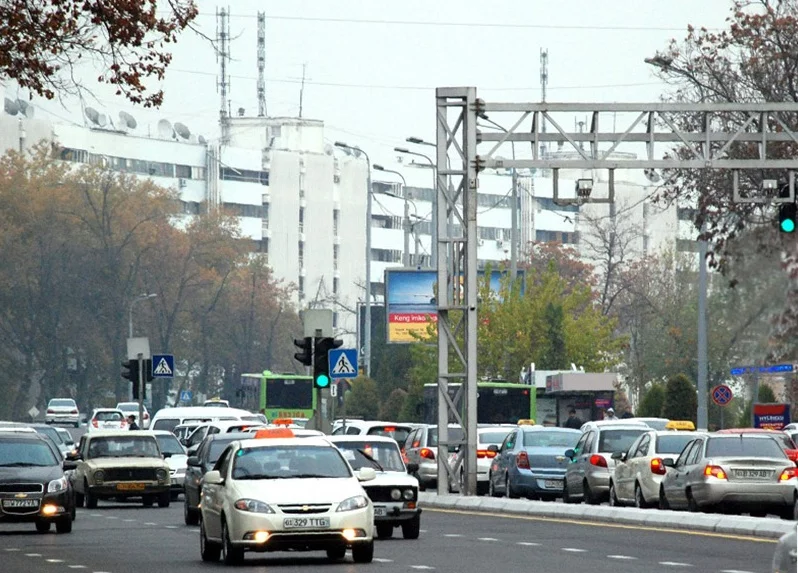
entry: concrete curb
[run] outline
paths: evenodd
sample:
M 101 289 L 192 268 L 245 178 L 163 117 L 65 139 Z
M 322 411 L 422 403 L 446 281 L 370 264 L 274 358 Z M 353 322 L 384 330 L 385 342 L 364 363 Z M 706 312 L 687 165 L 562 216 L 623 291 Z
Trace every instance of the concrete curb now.
M 580 520 L 590 522 L 611 523 L 645 527 L 665 528 L 674 530 L 708 532 L 772 539 L 777 539 L 784 534 L 795 530 L 796 522 L 770 518 L 666 511 L 655 509 L 641 510 L 636 508 L 599 506 L 485 497 L 469 497 L 457 495 L 440 495 L 424 492 L 419 492 L 419 503 L 422 508 L 452 509 L 488 513 L 501 513 L 539 517 Z

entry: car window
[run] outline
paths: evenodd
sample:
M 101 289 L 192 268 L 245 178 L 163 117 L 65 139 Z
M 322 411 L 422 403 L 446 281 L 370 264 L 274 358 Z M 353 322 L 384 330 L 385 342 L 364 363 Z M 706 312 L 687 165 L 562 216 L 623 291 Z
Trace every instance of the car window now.
M 587 434 L 582 434 L 574 448 L 575 453 L 577 454 L 584 451 L 584 449 L 586 442 L 587 438 Z
M 0 441 L 0 467 L 46 467 L 58 465 L 62 461 L 56 458 L 51 448 L 44 441 L 4 439 Z
M 39 433 L 45 435 L 51 439 L 57 444 L 63 444 L 65 443 L 60 432 L 56 428 L 50 427 L 36 427 L 35 430 Z
M 368 430 L 367 435 L 375 435 L 393 438 L 398 443 L 403 443 L 409 434 L 411 429 L 405 426 L 398 426 L 388 424 L 390 425 L 378 426 L 374 426 Z
M 677 433 L 672 435 L 662 436 L 658 436 L 656 439 L 656 452 L 660 454 L 680 454 L 684 449 L 684 448 L 694 437 L 689 434 L 681 434 Z
M 221 455 L 225 450 L 232 442 L 223 440 L 213 440 L 210 444 L 208 455 L 208 464 L 216 464 L 220 458 Z
M 160 449 L 163 454 L 176 455 L 184 455 L 185 451 L 175 436 L 171 434 L 157 434 L 156 439 Z
M 325 446 L 258 446 L 260 447 L 240 448 L 232 458 L 232 478 L 237 480 L 250 479 L 328 478 L 351 478 L 352 474 L 348 465 L 337 448 Z
M 498 431 L 484 432 L 478 434 L 478 439 L 479 443 L 488 445 L 493 444 L 497 445 L 502 443 L 508 434 L 510 430 L 506 430 L 502 431 Z
M 523 435 L 523 445 L 526 447 L 552 447 L 565 449 L 569 449 L 573 448 L 580 437 L 580 434 L 571 432 L 554 430 L 545 430 L 541 431 L 529 431 L 521 432 Z
M 694 449 L 696 445 L 696 441 L 692 441 L 687 444 L 680 455 L 677 459 L 675 463 L 676 466 L 682 466 L 686 465 L 687 460 L 690 455 Z
M 464 434 L 462 428 L 456 427 L 448 427 L 448 441 L 456 441 L 463 440 Z M 428 429 L 428 436 L 427 447 L 438 447 L 438 427 L 433 427 Z
M 342 425 L 335 429 L 332 433 L 332 435 L 340 435 L 344 434 L 344 426 Z
M 119 412 L 112 412 L 104 411 L 95 413 L 94 418 L 99 421 L 105 421 L 118 422 L 124 419 L 123 413 Z
M 398 447 L 394 444 L 383 442 L 372 443 L 367 441 L 361 442 L 338 442 L 334 444 L 342 451 L 344 457 L 350 464 L 354 470 L 358 470 L 363 467 L 369 467 L 377 470 L 405 472 L 406 471 Z M 372 458 L 379 466 L 375 465 L 369 458 Z
M 707 457 L 745 456 L 782 458 L 786 457 L 782 449 L 774 439 L 741 435 L 743 436 L 723 437 L 714 437 L 709 439 L 707 446 Z
M 647 456 L 649 447 L 651 442 L 650 435 L 645 434 L 638 438 L 640 440 L 633 457 L 643 457 Z
M 179 424 L 180 420 L 172 418 L 161 418 L 156 420 L 154 424 L 152 429 L 157 430 L 163 430 L 172 432 Z
M 649 428 L 643 428 L 639 429 L 633 428 L 627 429 L 606 429 L 602 431 L 599 438 L 598 449 L 598 453 L 610 453 L 618 451 L 627 451 L 632 442 L 643 433 L 647 432 Z
M 74 400 L 70 399 L 54 399 L 49 402 L 48 407 L 70 407 L 75 408 L 76 404 Z
M 704 446 L 704 440 L 696 440 L 692 450 L 686 460 L 686 465 L 693 465 L 697 463 L 701 459 Z
M 224 478 L 228 475 L 229 462 L 230 458 L 232 454 L 232 449 L 229 444 L 226 444 L 226 447 L 215 464 L 213 469 L 220 472 L 221 476 Z
M 350 435 L 358 435 L 361 433 L 359 428 L 355 426 L 348 426 L 345 434 Z
M 502 452 L 513 449 L 516 443 L 516 439 L 515 432 L 511 431 L 506 437 L 501 447 Z
M 88 450 L 88 458 L 91 459 L 103 457 L 160 457 L 160 453 L 156 441 L 153 437 L 137 436 L 104 436 L 100 437 L 96 437 L 90 440 Z
M 584 451 L 585 453 L 592 452 L 594 448 L 596 440 L 596 430 L 591 430 L 588 434 L 585 442 Z

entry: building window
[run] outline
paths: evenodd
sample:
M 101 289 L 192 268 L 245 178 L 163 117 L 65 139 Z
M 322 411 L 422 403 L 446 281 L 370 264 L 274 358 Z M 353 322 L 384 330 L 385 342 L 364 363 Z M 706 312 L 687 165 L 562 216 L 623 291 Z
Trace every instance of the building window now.
M 301 270 L 304 266 L 304 244 L 301 240 L 298 244 L 298 259 L 299 267 Z
M 338 294 L 339 288 L 339 279 L 337 278 L 333 278 L 333 294 L 336 295 Z
M 300 207 L 299 210 L 299 233 L 304 233 L 304 219 L 305 211 L 304 207 Z
M 379 249 L 372 249 L 371 251 L 372 261 L 395 263 L 401 262 L 403 252 L 401 250 Z
M 578 233 L 574 232 L 546 231 L 547 230 L 536 230 L 536 241 L 540 242 L 544 242 L 566 244 L 578 244 Z
M 299 297 L 301 299 L 303 299 L 305 295 L 304 290 L 304 277 L 300 276 L 298 279 L 298 283 Z
M 270 203 L 264 203 L 262 206 L 262 229 L 269 229 L 270 207 Z
M 333 244 L 333 270 L 338 270 L 339 268 L 339 249 L 340 251 L 339 245 L 335 244 L 334 246 Z
M 191 178 L 191 166 L 177 164 L 175 167 L 175 177 L 189 179 Z
M 687 221 L 694 222 L 697 214 L 696 209 L 690 208 L 677 208 L 677 219 L 681 221 Z
M 200 214 L 200 203 L 198 202 L 184 201 L 180 201 L 181 207 L 182 205 L 182 210 L 184 214 L 196 215 Z
M 676 248 L 678 252 L 698 252 L 699 249 L 697 241 L 686 239 L 676 239 Z
M 262 185 L 269 185 L 269 171 L 260 171 L 241 169 L 225 166 L 220 167 L 220 179 L 224 180 L 244 182 L 259 183 Z
M 334 210 L 333 213 L 333 235 L 338 237 L 339 233 L 340 210 Z
M 534 198 L 537 203 L 539 209 L 544 210 L 566 212 L 579 212 L 579 205 L 573 204 L 568 204 L 560 205 L 556 204 L 552 198 L 538 197 Z

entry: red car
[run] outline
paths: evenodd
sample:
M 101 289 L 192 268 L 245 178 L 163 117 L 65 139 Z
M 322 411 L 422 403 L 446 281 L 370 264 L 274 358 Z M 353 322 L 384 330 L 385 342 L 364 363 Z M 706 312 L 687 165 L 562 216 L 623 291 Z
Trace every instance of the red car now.
M 766 433 L 773 436 L 777 440 L 789 459 L 798 465 L 798 447 L 790 436 L 784 432 L 769 430 L 758 428 L 738 428 L 736 429 L 727 429 L 719 430 L 715 433 L 722 434 L 757 433 L 757 434 Z

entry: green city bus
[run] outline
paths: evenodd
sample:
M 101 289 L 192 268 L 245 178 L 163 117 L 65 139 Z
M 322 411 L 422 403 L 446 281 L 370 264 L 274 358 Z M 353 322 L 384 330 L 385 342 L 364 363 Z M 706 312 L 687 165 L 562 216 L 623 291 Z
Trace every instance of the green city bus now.
M 238 406 L 248 410 L 263 413 L 270 422 L 280 418 L 311 418 L 316 408 L 316 394 L 311 376 L 273 373 L 268 371 L 258 374 L 241 374 L 241 386 L 236 394 Z
M 479 381 L 478 386 L 477 415 L 477 422 L 485 424 L 517 424 L 519 420 L 536 419 L 536 388 L 530 385 L 516 383 Z M 423 422 L 429 424 L 437 424 L 438 392 L 438 384 L 424 384 L 424 391 Z M 450 396 L 453 400 L 462 383 L 449 383 L 448 388 Z M 463 400 L 462 396 L 455 405 L 462 411 Z M 449 423 L 455 423 L 454 419 L 450 416 Z

